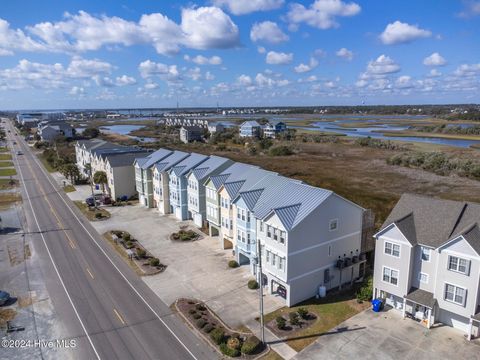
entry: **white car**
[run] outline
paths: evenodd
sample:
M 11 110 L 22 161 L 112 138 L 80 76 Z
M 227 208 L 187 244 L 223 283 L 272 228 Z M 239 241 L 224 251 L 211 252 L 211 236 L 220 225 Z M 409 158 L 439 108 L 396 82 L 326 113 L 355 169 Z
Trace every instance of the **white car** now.
M 22 151 L 18 151 L 17 150 L 16 155 L 23 155 L 23 152 Z

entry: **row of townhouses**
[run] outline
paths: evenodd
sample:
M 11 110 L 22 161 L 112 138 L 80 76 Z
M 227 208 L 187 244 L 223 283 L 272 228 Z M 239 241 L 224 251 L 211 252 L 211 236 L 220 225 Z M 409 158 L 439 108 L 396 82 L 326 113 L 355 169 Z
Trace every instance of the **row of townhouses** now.
M 315 187 L 251 165 L 235 162 L 226 158 L 165 149 L 150 152 L 137 148 L 125 147 L 99 140 L 77 142 L 77 164 L 84 175 L 89 177 L 88 168 L 105 171 L 109 178 L 108 191 L 112 194 L 138 195 L 140 204 L 163 215 L 170 214 L 180 221 L 191 220 L 197 227 L 207 228 L 210 235 L 217 238 L 219 247 L 233 252 L 238 263 L 249 267 L 252 274 L 272 293 L 285 298 L 286 305 L 290 306 L 316 295 L 324 290 L 338 288 L 362 278 L 366 269 L 365 251 L 373 250 L 373 245 L 367 245 L 365 210 L 331 191 Z M 435 324 L 442 323 L 463 330 L 469 338 L 480 335 L 480 204 L 435 199 L 411 194 L 404 194 L 375 236 L 374 274 L 374 298 L 380 298 L 404 316 L 414 318 L 429 328 Z M 258 272 L 258 261 L 262 262 L 262 273 Z
M 384 299 L 386 303 L 401 312 L 404 317 L 410 317 L 419 321 L 429 328 L 437 323 L 442 323 L 464 331 L 469 338 L 479 336 L 480 312 L 480 204 L 436 199 L 410 194 L 404 194 L 399 201 L 375 237 L 374 297 Z
M 77 165 L 84 176 L 88 177 L 96 171 L 106 171 L 108 179 L 107 191 L 115 198 L 121 195 L 138 193 L 139 201 L 142 206 L 154 209 L 162 215 L 172 214 L 178 220 L 192 220 L 197 227 L 208 228 L 210 235 L 218 238 L 218 246 L 233 252 L 238 262 L 249 267 L 252 274 L 271 292 L 285 298 L 285 303 L 289 306 L 316 295 L 321 287 L 327 290 L 351 283 L 362 277 L 365 271 L 365 257 L 362 251 L 362 225 L 364 209 L 330 191 L 310 186 L 300 181 L 287 178 L 255 166 L 235 162 L 227 158 L 165 149 L 147 152 L 139 148 L 126 147 L 95 139 L 76 142 Z M 259 249 L 263 266 L 262 274 L 258 273 Z
M 219 247 L 232 250 L 239 264 L 249 264 L 251 271 L 271 292 L 283 296 L 289 306 L 316 295 L 323 285 L 326 290 L 350 283 L 363 276 L 365 269 L 365 258 L 361 252 L 362 217 L 364 209 L 329 191 L 313 187 L 299 181 L 286 178 L 255 166 L 234 162 L 226 158 L 161 149 L 135 160 L 135 180 L 140 202 L 143 206 L 156 209 L 162 215 L 171 214 L 179 220 L 191 220 L 199 227 L 208 227 L 210 235 L 218 237 Z M 262 252 L 263 274 L 257 274 L 258 248 Z M 286 192 L 290 196 L 278 196 Z

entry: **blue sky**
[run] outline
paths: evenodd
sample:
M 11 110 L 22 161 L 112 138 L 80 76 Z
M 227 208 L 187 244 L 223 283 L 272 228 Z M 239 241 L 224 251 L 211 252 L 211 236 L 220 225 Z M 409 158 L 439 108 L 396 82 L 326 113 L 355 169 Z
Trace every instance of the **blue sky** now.
M 173 107 L 178 100 L 181 106 L 244 106 L 454 103 L 480 103 L 480 0 L 366 1 L 318 0 L 300 1 L 274 0 L 143 1 L 50 1 L 46 2 L 34 1 L 16 1 L 3 3 L 0 15 L 0 109 L 136 107 Z

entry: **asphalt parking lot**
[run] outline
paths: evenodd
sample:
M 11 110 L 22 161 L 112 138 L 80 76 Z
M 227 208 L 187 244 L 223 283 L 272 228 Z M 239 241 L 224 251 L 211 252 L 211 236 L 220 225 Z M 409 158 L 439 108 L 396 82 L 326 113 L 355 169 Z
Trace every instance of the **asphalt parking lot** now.
M 313 344 L 298 354 L 295 358 L 299 360 L 352 359 L 385 359 L 400 360 L 413 359 L 417 360 L 424 359 L 480 359 L 480 343 L 476 340 L 468 343 L 462 332 L 446 326 L 437 326 L 429 330 L 410 319 L 402 319 L 401 314 L 394 310 L 387 310 L 379 313 L 375 313 L 369 309 L 347 320 L 328 333 L 323 335 Z

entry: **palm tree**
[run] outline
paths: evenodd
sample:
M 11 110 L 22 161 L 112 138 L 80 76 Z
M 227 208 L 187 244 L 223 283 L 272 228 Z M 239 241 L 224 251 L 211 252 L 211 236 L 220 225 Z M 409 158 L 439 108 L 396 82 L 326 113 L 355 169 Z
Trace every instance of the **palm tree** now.
M 101 184 L 102 188 L 102 193 L 106 192 L 105 191 L 105 184 L 109 183 L 108 182 L 107 175 L 104 171 L 98 171 L 94 173 L 93 179 L 94 183 L 99 184 Z

